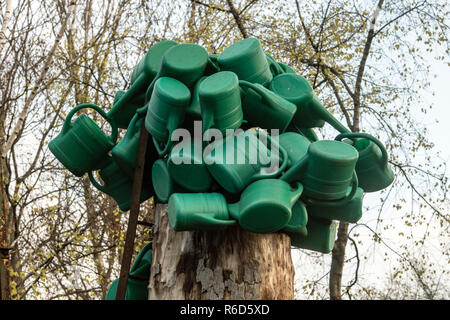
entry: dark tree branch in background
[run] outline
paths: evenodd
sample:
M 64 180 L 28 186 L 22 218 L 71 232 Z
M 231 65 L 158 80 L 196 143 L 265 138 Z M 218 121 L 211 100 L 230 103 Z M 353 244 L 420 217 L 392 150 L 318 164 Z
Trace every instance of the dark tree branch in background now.
M 243 24 L 240 13 L 237 12 L 236 8 L 235 8 L 232 0 L 227 0 L 227 3 L 230 9 L 231 14 L 232 14 L 238 28 L 243 38 L 248 38 L 248 34 Z

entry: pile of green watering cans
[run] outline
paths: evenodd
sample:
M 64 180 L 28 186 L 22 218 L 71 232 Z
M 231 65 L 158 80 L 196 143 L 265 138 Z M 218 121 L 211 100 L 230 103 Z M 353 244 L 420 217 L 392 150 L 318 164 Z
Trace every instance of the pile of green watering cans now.
M 378 191 L 389 186 L 394 181 L 394 174 L 389 166 L 386 149 L 378 139 L 366 133 L 352 133 L 334 117 L 321 103 L 307 80 L 287 65 L 277 61 L 270 55 L 264 52 L 258 39 L 248 38 L 232 44 L 219 54 L 210 54 L 201 45 L 164 40 L 153 45 L 132 72 L 128 91 L 117 91 L 111 110 L 106 112 L 94 104 L 83 104 L 75 108 L 68 114 L 60 134 L 50 142 L 49 148 L 62 164 L 77 177 L 87 174 L 95 187 L 114 198 L 121 210 L 129 210 L 132 188 L 132 182 L 141 128 L 145 128 L 150 136 L 146 154 L 141 202 L 155 195 L 159 202 L 168 204 L 168 214 L 171 227 L 177 231 L 218 230 L 237 225 L 251 232 L 262 233 L 284 232 L 290 235 L 292 246 L 327 253 L 333 249 L 336 233 L 336 221 L 356 222 L 361 218 L 364 193 Z M 93 109 L 110 124 L 112 134 L 108 135 L 85 113 L 72 120 L 76 112 L 86 108 Z M 326 122 L 339 132 L 334 140 L 319 140 L 313 129 L 323 127 Z M 216 160 L 240 157 L 245 160 L 251 159 L 255 149 L 260 157 L 255 161 L 234 162 Z M 127 129 L 124 137 L 117 143 L 118 128 Z M 173 139 L 183 134 L 189 134 L 193 139 Z

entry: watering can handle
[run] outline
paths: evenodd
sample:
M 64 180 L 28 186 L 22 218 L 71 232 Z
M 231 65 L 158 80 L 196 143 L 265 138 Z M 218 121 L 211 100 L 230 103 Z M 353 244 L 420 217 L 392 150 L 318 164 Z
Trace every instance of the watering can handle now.
M 295 164 L 288 169 L 285 173 L 280 179 L 285 181 L 289 183 L 294 182 L 296 177 L 304 168 L 307 165 L 309 157 L 306 153 L 303 158 L 302 158 Z
M 170 139 L 170 134 L 167 142 L 164 148 L 161 148 L 159 145 L 159 141 L 154 137 L 152 137 L 154 145 L 158 154 L 161 156 L 165 155 L 169 150 L 172 144 L 172 142 Z
M 291 192 L 292 196 L 291 200 L 291 204 L 294 205 L 300 197 L 302 193 L 304 188 L 303 189 L 303 184 L 300 182 L 296 182 L 296 189 L 292 190 Z
M 181 115 L 180 117 L 175 117 L 173 113 L 171 113 L 168 120 L 167 125 L 167 129 L 169 133 L 168 135 L 168 139 L 163 149 L 159 146 L 159 142 L 154 136 L 153 138 L 153 142 L 157 151 L 157 153 L 161 156 L 165 155 L 170 149 L 172 147 L 173 143 L 172 139 L 171 138 L 173 133 L 178 127 Z
M 96 110 L 105 120 L 107 120 L 110 125 L 111 125 L 112 131 L 110 138 L 114 145 L 117 140 L 118 132 L 118 128 L 115 120 L 108 117 L 109 116 L 105 113 L 103 109 L 96 105 L 91 103 L 86 103 L 79 105 L 72 109 L 68 114 L 65 120 L 62 130 L 63 133 L 65 133 L 70 129 L 71 125 L 71 120 L 75 113 L 82 109 L 89 108 Z
M 276 145 L 281 152 L 283 160 L 282 164 L 281 165 L 275 172 L 268 174 L 257 174 L 252 177 L 250 181 L 254 181 L 259 179 L 268 178 L 274 177 L 278 175 L 283 171 L 284 171 L 287 166 L 288 162 L 288 155 L 286 150 L 279 144 L 273 143 L 271 137 L 267 134 L 262 131 L 258 133 L 265 135 L 270 143 Z
M 380 149 L 382 153 L 382 159 L 384 163 L 388 163 L 388 155 L 386 150 L 383 144 L 378 139 L 371 135 L 366 133 L 342 133 L 337 136 L 336 136 L 335 140 L 339 141 L 343 139 L 344 138 L 365 138 L 370 140 L 376 144 Z
M 95 179 L 92 173 L 92 171 L 91 171 L 87 173 L 89 174 L 88 175 L 91 182 L 97 189 L 105 193 L 107 193 L 107 191 L 106 187 L 98 183 Z
M 123 138 L 124 140 L 129 138 L 130 137 L 131 137 L 135 134 L 137 126 L 136 127 L 136 123 L 139 118 L 140 117 L 138 113 L 135 113 L 135 114 L 131 120 L 128 127 L 125 135 Z
M 352 200 L 357 190 L 358 186 L 358 180 L 357 176 L 356 171 L 353 171 L 352 182 L 352 188 L 350 193 L 344 198 L 339 200 L 331 201 L 319 201 L 312 199 L 308 198 L 304 200 L 310 205 L 331 206 L 341 206 L 348 203 L 348 202 Z
M 261 87 L 265 89 L 266 89 L 264 86 L 246 81 L 244 80 L 239 80 L 239 85 L 242 86 L 247 87 L 254 90 L 256 92 L 261 95 L 261 96 L 268 104 L 271 108 L 276 103 L 268 94 L 263 91 L 262 91 Z
M 266 53 L 266 55 L 271 72 L 273 72 L 275 76 L 280 74 L 285 73 L 284 71 L 274 58 L 270 55 Z

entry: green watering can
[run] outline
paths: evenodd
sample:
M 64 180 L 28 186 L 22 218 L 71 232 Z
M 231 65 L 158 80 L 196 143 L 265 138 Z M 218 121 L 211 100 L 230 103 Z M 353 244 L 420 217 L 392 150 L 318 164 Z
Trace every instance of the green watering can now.
M 256 84 L 241 80 L 239 83 L 241 87 L 242 97 L 242 106 L 244 117 L 250 124 L 267 130 L 272 129 L 277 129 L 284 133 L 297 111 L 297 107 L 292 103 L 280 96 L 276 94 L 260 84 Z
M 49 143 L 49 149 L 60 162 L 73 174 L 79 177 L 89 171 L 98 169 L 104 166 L 108 153 L 116 143 L 118 131 L 115 121 L 107 118 L 106 113 L 99 107 L 90 103 L 86 103 L 73 108 L 68 114 L 63 125 L 61 133 Z M 112 128 L 112 132 L 110 136 L 106 136 L 105 134 L 94 121 L 85 114 L 80 115 L 74 122 L 70 121 L 77 111 L 86 108 L 91 108 L 95 110 L 104 118 L 108 121 Z
M 322 127 L 326 121 L 337 130 L 342 133 L 346 133 L 351 132 L 344 126 L 320 103 L 308 81 L 304 78 L 294 73 L 285 73 L 275 77 L 270 84 L 270 90 L 271 90 L 285 99 L 293 103 L 297 106 L 297 111 L 292 121 L 295 126 L 301 128 L 305 128 Z
M 314 217 L 321 218 L 329 220 L 336 220 L 343 221 L 351 223 L 355 223 L 361 219 L 362 215 L 362 208 L 364 193 L 363 189 L 358 187 L 353 197 L 347 203 L 341 204 L 337 202 L 331 201 L 321 201 L 317 200 L 307 199 L 305 201 L 307 205 L 307 211 L 309 215 Z M 351 188 L 348 188 L 348 193 L 351 193 Z
M 92 172 L 89 172 L 89 178 L 91 182 L 97 189 L 110 196 L 117 202 L 120 210 L 127 211 L 130 209 L 130 204 L 133 188 L 133 180 L 123 171 L 120 168 L 112 158 L 108 158 L 108 164 L 98 172 L 104 184 L 102 185 L 95 179 Z M 154 193 L 152 185 L 148 183 L 143 183 L 141 191 L 140 203 L 150 198 Z
M 175 193 L 170 196 L 168 204 L 168 212 L 169 222 L 172 228 L 176 231 L 214 230 L 222 230 L 228 226 L 235 225 L 236 221 L 231 219 L 228 210 L 226 200 L 222 194 L 218 193 Z
M 120 113 L 121 114 L 117 113 L 115 117 L 117 124 L 118 128 L 127 129 L 130 122 L 135 114 L 137 109 L 145 105 L 145 93 L 142 93 L 137 96 L 132 98 L 129 102 L 126 102 L 126 107 L 123 108 Z M 126 92 L 127 91 L 117 91 L 115 96 L 113 105 L 115 105 Z
M 210 190 L 213 183 L 213 180 L 202 157 L 203 156 L 202 141 L 197 141 L 197 143 L 187 140 L 179 143 L 173 147 L 169 155 L 167 163 L 169 173 L 173 180 L 179 185 L 188 190 L 196 192 L 204 192 Z
M 288 233 L 291 239 L 291 244 L 293 247 L 306 249 L 323 253 L 329 253 L 333 250 L 334 244 L 336 237 L 336 223 L 333 221 L 321 219 L 310 217 L 306 226 L 307 232 L 306 237 L 299 233 Z
M 264 85 L 269 84 L 273 77 L 271 72 L 267 57 L 264 53 L 259 40 L 255 38 L 247 38 L 233 44 L 227 48 L 219 55 L 217 60 L 220 70 L 225 71 L 231 71 L 235 73 L 240 80 L 245 80 L 252 83 L 258 83 Z
M 298 233 L 304 236 L 308 235 L 306 227 L 308 220 L 308 212 L 305 204 L 299 199 L 292 208 L 292 214 L 291 218 L 286 226 L 281 230 L 290 233 Z
M 145 245 L 136 258 L 129 275 L 125 297 L 125 300 L 148 300 L 148 284 L 149 280 L 152 261 L 152 242 Z M 117 289 L 118 285 L 119 279 L 113 281 L 108 289 L 105 300 L 116 300 Z
M 295 190 L 289 183 L 279 179 L 263 179 L 251 183 L 242 193 L 239 202 L 233 204 L 229 204 L 228 208 L 231 216 L 238 221 L 241 227 L 249 231 L 257 233 L 268 233 L 275 232 L 287 226 L 292 216 L 292 208 L 300 196 L 303 190 L 301 183 L 297 182 Z
M 217 183 L 227 191 L 231 193 L 236 193 L 242 191 L 248 184 L 259 179 L 272 178 L 278 176 L 286 168 L 288 161 L 286 150 L 273 141 L 270 136 L 258 130 L 260 135 L 264 137 L 272 144 L 273 148 L 278 149 L 281 153 L 281 161 L 277 154 L 273 154 L 268 148 L 268 145 L 259 140 L 257 130 L 242 131 L 236 135 L 231 135 L 222 140 L 216 141 L 205 148 L 205 152 L 204 160 L 210 173 Z M 280 166 L 276 169 L 268 166 L 271 163 Z
M 164 55 L 168 49 L 178 45 L 177 42 L 170 40 L 164 40 L 157 43 L 150 48 L 145 57 L 141 59 L 131 74 L 130 87 L 124 94 L 120 94 L 114 101 L 113 107 L 108 113 L 108 117 L 115 119 L 120 128 L 127 128 L 128 124 L 137 108 L 142 107 L 145 103 L 145 94 L 148 86 L 152 83 L 158 72 Z
M 321 140 L 310 144 L 306 155 L 300 160 L 288 169 L 281 179 L 289 182 L 298 181 L 302 181 L 304 188 L 304 195 L 309 198 L 321 200 L 341 200 L 339 204 L 345 203 L 351 200 L 355 193 L 358 185 L 358 179 L 355 170 L 355 166 L 358 159 L 358 153 L 355 148 L 345 143 L 331 140 Z M 353 190 L 347 194 L 347 189 L 350 184 Z
M 119 143 L 112 149 L 111 153 L 113 158 L 119 167 L 132 179 L 134 179 L 134 173 L 137 159 L 137 155 L 139 144 L 140 132 L 144 114 L 140 111 L 145 111 L 146 108 L 140 108 L 135 114 L 129 125 L 125 135 Z M 144 171 L 144 179 L 150 178 L 150 170 L 152 165 L 158 157 L 155 147 L 152 143 L 147 143 L 146 157 Z
M 158 74 L 155 77 L 152 82 L 148 87 L 146 94 L 147 101 L 150 100 L 153 93 L 153 88 L 159 78 L 164 77 L 168 77 L 173 78 L 181 82 L 190 89 L 192 89 L 197 81 L 204 75 L 208 63 L 211 63 L 208 54 L 204 48 L 196 44 L 186 43 L 171 47 L 165 53 L 162 60 Z
M 155 194 L 161 203 L 167 203 L 170 197 L 174 193 L 183 193 L 190 192 L 177 184 L 172 178 L 169 173 L 167 165 L 167 158 L 159 159 L 155 161 L 152 167 L 152 182 L 154 189 Z
M 167 153 L 173 144 L 171 138 L 173 131 L 177 129 L 182 122 L 191 98 L 190 90 L 181 82 L 173 78 L 163 77 L 157 80 L 150 100 L 148 104 L 148 108 L 145 122 L 145 126 L 148 132 L 152 135 L 154 144 L 159 155 L 163 155 Z M 160 142 L 165 143 L 165 147 L 160 147 Z
M 383 144 L 377 138 L 365 133 L 345 133 L 337 136 L 334 140 L 341 140 L 345 138 L 355 139 L 354 146 L 358 152 L 359 156 L 355 169 L 358 176 L 359 186 L 366 192 L 375 192 L 383 189 L 389 186 L 394 180 L 395 176 L 388 164 L 388 154 Z
M 243 114 L 241 104 L 241 98 L 238 78 L 235 73 L 228 71 L 223 71 L 214 74 L 203 80 L 199 86 L 198 93 L 201 109 L 201 115 L 203 123 L 203 132 L 212 127 L 217 128 L 222 134 L 226 134 L 226 129 L 236 129 L 241 126 L 243 119 Z

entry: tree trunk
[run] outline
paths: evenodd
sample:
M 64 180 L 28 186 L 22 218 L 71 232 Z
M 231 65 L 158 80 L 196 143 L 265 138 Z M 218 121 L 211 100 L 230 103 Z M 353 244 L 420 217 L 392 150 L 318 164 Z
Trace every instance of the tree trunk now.
M 176 232 L 170 227 L 167 212 L 167 205 L 156 205 L 155 222 L 153 233 L 153 258 L 149 288 L 149 299 L 189 299 L 194 300 L 215 299 L 234 299 L 238 300 L 257 299 L 273 300 L 293 299 L 294 271 L 291 255 L 290 238 L 285 234 L 280 233 L 264 234 L 249 233 L 238 226 L 230 227 L 224 231 L 202 232 Z

